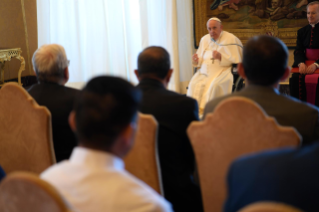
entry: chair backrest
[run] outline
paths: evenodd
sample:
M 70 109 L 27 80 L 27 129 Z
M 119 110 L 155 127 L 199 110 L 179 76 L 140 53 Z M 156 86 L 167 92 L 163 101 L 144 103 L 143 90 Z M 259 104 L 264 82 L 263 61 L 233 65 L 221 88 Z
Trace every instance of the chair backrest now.
M 37 175 L 26 172 L 13 172 L 1 181 L 0 188 L 0 211 L 13 212 L 29 211 L 36 212 L 71 212 L 68 205 L 59 193 L 48 183 L 40 179 Z
M 20 86 L 16 83 L 6 83 L 0 90 L 0 163 L 7 174 L 13 171 L 28 171 L 36 173 L 40 173 L 50 166 L 55 163 L 55 159 L 52 140 L 51 127 L 51 115 L 48 109 L 38 105 L 30 95 Z
M 164 195 L 163 194 L 161 175 L 158 153 L 157 148 L 157 130 L 158 126 L 157 122 L 153 116 L 139 113 L 138 122 L 138 126 L 135 138 L 133 147 L 129 153 L 124 159 L 125 165 L 126 170 L 147 184 L 160 194 Z
M 284 203 L 274 202 L 257 202 L 248 205 L 237 212 L 303 212 L 303 211 L 292 206 Z
M 187 132 L 192 144 L 196 158 L 205 212 L 214 211 L 222 211 L 222 206 L 226 196 L 226 177 L 229 166 L 234 159 L 245 154 L 254 153 L 259 151 L 291 146 L 298 146 L 300 142 L 300 136 L 292 127 L 282 127 L 277 124 L 274 118 L 266 116 L 262 109 L 254 102 L 246 98 L 240 97 L 233 97 L 225 100 L 216 107 L 213 113 L 206 115 L 204 122 L 192 122 L 188 128 Z

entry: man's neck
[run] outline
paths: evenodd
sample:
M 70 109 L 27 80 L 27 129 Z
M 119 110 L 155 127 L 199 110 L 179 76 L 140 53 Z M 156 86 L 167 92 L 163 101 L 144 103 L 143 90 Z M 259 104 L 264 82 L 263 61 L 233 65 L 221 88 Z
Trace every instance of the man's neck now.
M 253 83 L 250 83 L 249 80 L 245 79 L 245 85 L 248 86 L 252 85 L 253 86 L 261 86 L 271 88 L 278 90 L 279 90 L 279 88 L 280 82 L 277 82 L 272 85 L 261 85 Z
M 103 148 L 92 145 L 89 145 L 84 142 L 80 142 L 80 140 L 78 146 L 81 147 L 88 149 L 99 151 L 104 152 L 111 154 L 116 155 L 116 154 L 109 150 L 111 149 L 107 148 Z
M 141 81 L 145 79 L 152 79 L 157 81 L 161 83 L 166 89 L 167 85 L 166 80 L 165 79 L 161 79 L 155 76 L 150 76 L 152 75 L 148 76 L 144 76 L 139 78 L 139 81 Z

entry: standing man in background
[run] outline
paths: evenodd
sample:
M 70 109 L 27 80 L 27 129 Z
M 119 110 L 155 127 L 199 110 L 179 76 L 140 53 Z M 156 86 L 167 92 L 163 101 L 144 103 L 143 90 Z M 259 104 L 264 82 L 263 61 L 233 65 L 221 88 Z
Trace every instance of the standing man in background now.
M 207 29 L 209 33 L 202 38 L 197 52 L 193 55 L 192 60 L 193 66 L 198 67 L 196 74 L 192 78 L 188 87 L 187 95 L 194 98 L 198 101 L 200 117 L 203 113 L 204 107 L 209 100 L 231 93 L 233 82 L 233 76 L 231 72 L 232 64 L 240 63 L 242 59 L 242 43 L 237 37 L 230 33 L 223 31 L 223 27 L 221 21 L 217 18 L 210 18 L 207 23 Z

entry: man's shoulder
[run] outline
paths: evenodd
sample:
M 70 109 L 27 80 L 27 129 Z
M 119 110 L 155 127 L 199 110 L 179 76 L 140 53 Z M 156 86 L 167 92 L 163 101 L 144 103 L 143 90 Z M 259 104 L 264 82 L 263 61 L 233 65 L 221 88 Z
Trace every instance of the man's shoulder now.
M 147 96 L 146 98 L 150 98 L 159 100 L 160 102 L 162 99 L 164 100 L 168 103 L 175 104 L 190 104 L 192 105 L 197 104 L 197 101 L 194 99 L 183 94 L 177 93 L 177 92 L 166 89 L 163 89 L 155 91 L 149 94 L 152 94 Z
M 298 35 L 300 33 L 303 33 L 307 31 L 311 30 L 311 27 L 308 23 L 307 25 L 301 28 L 297 31 Z
M 227 37 L 227 39 L 239 40 L 239 38 L 233 34 L 229 32 L 225 31 L 223 31 L 223 34 L 227 35 L 224 37 Z
M 301 110 L 311 111 L 315 113 L 319 113 L 319 108 L 306 102 L 304 102 L 294 97 L 281 94 L 277 96 L 282 99 L 284 101 L 286 101 L 286 105 L 289 105 L 290 107 L 290 109 L 295 109 L 297 111 L 303 111 Z
M 225 100 L 231 97 L 235 97 L 236 96 L 233 92 L 232 94 L 224 95 L 226 96 L 219 97 L 208 102 L 205 107 L 205 114 L 212 112 L 213 112 L 217 105 L 224 100 Z
M 203 45 L 205 43 L 211 42 L 210 41 L 211 38 L 209 34 L 207 34 L 203 36 L 200 41 L 200 45 Z
M 193 98 L 185 95 L 186 94 L 181 94 L 170 90 L 166 90 L 166 94 L 167 96 L 171 96 L 179 100 L 190 102 L 195 102 L 197 101 Z
M 30 93 L 38 91 L 44 91 L 49 90 L 54 92 L 65 91 L 63 92 L 79 93 L 80 91 L 80 90 L 69 87 L 66 86 L 53 83 L 42 83 L 38 84 L 35 84 L 33 85 L 29 88 L 26 90 Z
M 122 179 L 123 183 L 119 184 L 118 193 L 117 191 L 118 198 L 116 198 L 119 205 L 127 204 L 128 207 L 132 207 L 127 202 L 129 199 L 131 204 L 131 205 L 135 205 L 141 207 L 144 205 L 144 207 L 148 207 L 150 209 L 143 209 L 146 211 L 151 211 L 151 208 L 158 208 L 155 210 L 162 211 L 172 211 L 170 203 L 168 202 L 161 196 L 157 193 L 150 187 L 142 181 L 137 178 L 126 171 L 124 171 L 118 176 Z
M 75 192 L 82 196 L 85 191 L 88 198 L 93 199 L 97 203 L 97 207 L 104 205 L 117 210 L 118 211 L 130 211 L 131 209 L 140 207 L 142 211 L 147 211 L 147 209 L 143 210 L 144 207 L 151 208 L 158 208 L 158 211 L 170 211 L 170 204 L 163 198 L 143 182 L 124 170 L 122 171 L 115 169 L 94 169 L 84 166 L 77 166 L 66 161 L 64 161 L 53 166 L 44 171 L 40 176 L 42 179 L 50 183 L 58 189 L 63 194 L 71 199 L 74 199 L 73 193 L 69 192 L 68 188 L 74 190 L 79 189 L 83 191 Z M 104 199 L 109 197 L 109 202 L 105 204 Z M 97 189 L 100 188 L 104 188 L 106 187 L 109 189 Z M 70 170 L 74 171 L 71 174 Z
M 258 169 L 262 167 L 263 170 L 267 170 L 267 172 L 272 169 L 281 170 L 283 165 L 286 169 L 287 173 L 289 169 L 300 169 L 302 165 L 303 167 L 308 166 L 312 167 L 311 163 L 315 163 L 319 165 L 319 161 L 313 160 L 319 153 L 319 142 L 315 142 L 314 144 L 310 145 L 300 148 L 288 148 L 266 151 L 266 152 L 250 154 L 239 158 L 232 164 L 232 169 L 239 171 L 245 169 L 258 168 Z M 303 162 L 307 162 L 304 165 Z M 269 172 L 275 174 L 277 173 Z
M 208 39 L 210 40 L 210 34 L 208 34 L 204 35 L 201 39 L 203 39 L 201 40 Z
M 62 180 L 62 175 L 60 174 L 64 171 L 62 170 L 68 169 L 68 163 L 67 161 L 64 161 L 57 163 L 53 165 L 45 170 L 40 174 L 40 178 L 47 181 L 51 183 L 56 182 L 58 182 Z
M 56 84 L 52 84 L 42 83 L 41 84 L 37 84 L 33 85 L 27 90 L 30 95 L 38 101 L 39 100 L 43 100 L 47 99 L 54 98 L 58 101 L 60 100 L 65 101 L 74 100 L 80 92 L 80 90 L 79 90 L 61 85 Z

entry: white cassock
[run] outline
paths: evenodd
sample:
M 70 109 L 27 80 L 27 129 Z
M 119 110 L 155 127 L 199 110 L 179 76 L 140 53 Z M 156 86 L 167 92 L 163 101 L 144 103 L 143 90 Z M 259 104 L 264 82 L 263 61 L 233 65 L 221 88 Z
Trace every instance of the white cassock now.
M 219 37 L 216 41 L 216 43 L 212 41 L 210 35 L 208 34 L 202 37 L 200 43 L 197 53 L 199 59 L 197 67 L 199 68 L 196 73 L 192 78 L 189 84 L 188 88 L 187 95 L 197 100 L 199 107 L 199 114 L 202 115 L 205 107 L 206 103 L 214 98 L 222 96 L 228 94 L 230 94 L 232 90 L 233 78 L 231 71 L 232 64 L 239 64 L 242 60 L 242 47 L 235 45 L 229 45 L 227 44 L 237 44 L 242 46 L 241 41 L 237 37 L 232 34 L 225 31 L 222 31 Z M 212 54 L 216 49 L 221 55 L 221 61 L 216 59 L 212 62 Z M 228 45 L 229 46 L 221 46 L 216 44 Z

